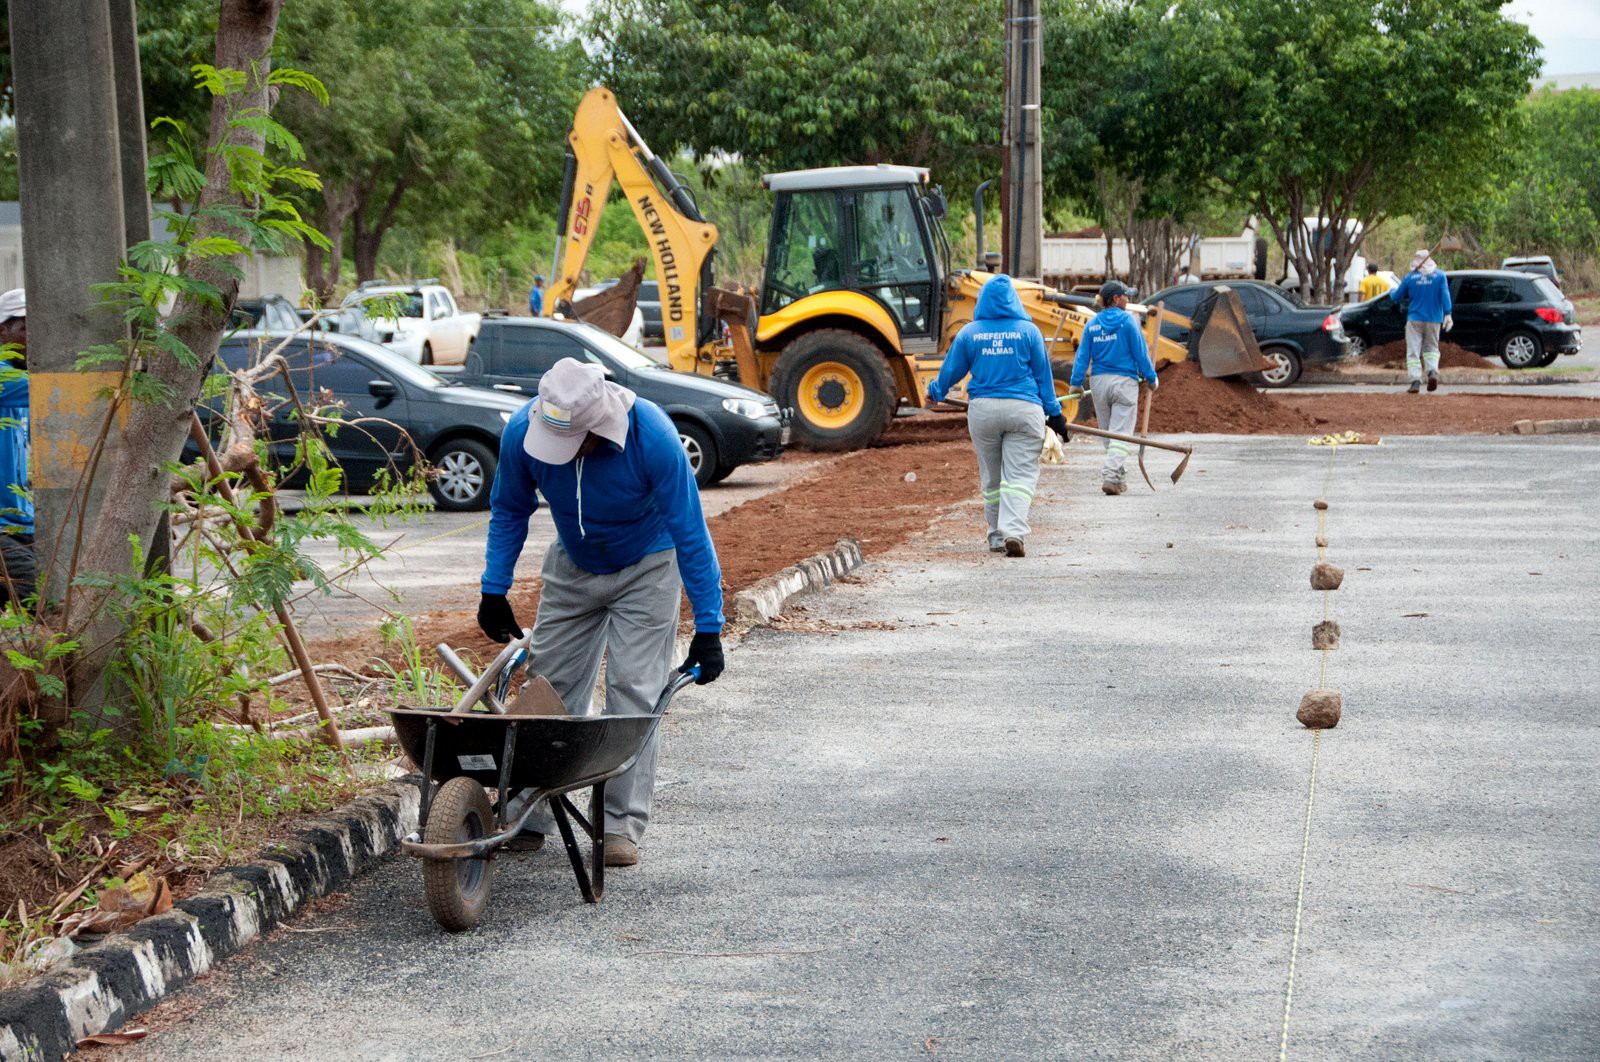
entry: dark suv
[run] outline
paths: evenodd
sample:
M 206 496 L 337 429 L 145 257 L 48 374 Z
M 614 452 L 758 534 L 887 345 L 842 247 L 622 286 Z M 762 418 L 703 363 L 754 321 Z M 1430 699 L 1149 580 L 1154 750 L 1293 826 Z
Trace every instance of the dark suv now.
M 527 400 L 537 396 L 540 377 L 560 359 L 568 357 L 601 365 L 610 378 L 663 408 L 676 426 L 698 483 L 703 487 L 722 480 L 740 465 L 773 460 L 781 455 L 788 432 L 775 402 L 767 394 L 714 378 L 673 371 L 592 325 L 541 318 L 486 317 L 465 367 L 433 367 L 441 378 L 471 387 L 488 388 Z
M 1549 278 L 1509 270 L 1466 270 L 1448 273 L 1454 329 L 1442 338 L 1482 355 L 1500 358 L 1509 368 L 1547 367 L 1561 354 L 1577 354 L 1583 341 L 1573 306 Z M 1343 310 L 1344 328 L 1362 349 L 1404 338 L 1405 308 L 1385 295 Z
M 1156 305 L 1191 318 L 1204 297 L 1222 283 L 1235 290 L 1262 352 L 1272 368 L 1258 375 L 1256 382 L 1270 388 L 1288 387 L 1299 379 L 1303 366 L 1330 364 L 1345 358 L 1353 352 L 1335 308 L 1307 306 L 1296 293 L 1262 281 L 1231 280 L 1174 285 L 1141 300 L 1146 305 Z M 1175 324 L 1163 323 L 1162 334 L 1179 342 L 1188 342 L 1189 329 Z

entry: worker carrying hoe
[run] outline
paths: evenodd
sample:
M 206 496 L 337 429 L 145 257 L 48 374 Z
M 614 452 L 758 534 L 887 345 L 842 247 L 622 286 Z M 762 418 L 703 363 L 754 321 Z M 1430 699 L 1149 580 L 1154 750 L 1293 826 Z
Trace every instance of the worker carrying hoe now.
M 647 715 L 668 680 L 679 614 L 680 586 L 686 588 L 694 613 L 695 631 L 682 672 L 698 665 L 700 685 L 714 681 L 723 670 L 721 572 L 691 469 L 673 424 L 661 408 L 608 379 L 600 366 L 567 358 L 556 363 L 540 380 L 538 397 L 512 416 L 503 432 L 494 484 L 478 621 L 487 637 L 504 644 L 523 633 L 506 597 L 541 494 L 548 506 L 558 536 L 544 554 L 530 670 L 546 677 L 572 714 L 588 714 L 603 654 L 606 660 L 606 710 Z M 606 866 L 633 866 L 649 819 L 660 730 L 655 731 L 633 767 L 606 787 L 604 838 Z M 536 847 L 553 825 L 547 821 L 530 825 L 526 847 Z

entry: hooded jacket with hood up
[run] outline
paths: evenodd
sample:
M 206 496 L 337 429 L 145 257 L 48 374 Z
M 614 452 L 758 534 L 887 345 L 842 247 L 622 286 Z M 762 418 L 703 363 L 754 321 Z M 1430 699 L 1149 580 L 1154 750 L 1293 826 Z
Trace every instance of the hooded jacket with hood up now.
M 1100 311 L 1085 328 L 1075 358 L 1070 381 L 1072 388 L 1079 389 L 1090 371 L 1100 376 L 1115 375 L 1139 378 L 1151 383 L 1156 382 L 1156 372 L 1149 356 L 1147 344 L 1136 319 L 1123 308 L 1109 307 Z
M 937 379 L 928 386 L 928 396 L 938 402 L 965 376 L 972 375 L 966 391 L 971 399 L 1000 398 L 1028 401 L 1042 406 L 1047 417 L 1061 414 L 1042 333 L 1028 317 L 1009 276 L 997 275 L 986 283 L 978 295 L 973 320 L 963 327 L 953 342 Z

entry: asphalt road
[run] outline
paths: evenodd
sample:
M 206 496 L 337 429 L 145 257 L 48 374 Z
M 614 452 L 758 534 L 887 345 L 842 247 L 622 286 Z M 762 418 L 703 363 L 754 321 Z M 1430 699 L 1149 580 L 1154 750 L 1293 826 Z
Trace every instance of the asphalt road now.
M 717 685 L 685 692 L 668 718 L 657 812 L 639 868 L 614 873 L 603 905 L 584 907 L 556 851 L 500 860 L 492 906 L 476 931 L 447 936 L 428 919 L 416 865 L 396 859 L 360 882 L 346 902 L 296 923 L 192 988 L 127 1057 L 351 1059 L 673 1057 L 1276 1058 L 1283 1021 L 1314 740 L 1292 717 L 1319 670 L 1308 636 L 1323 603 L 1309 588 L 1316 496 L 1330 498 L 1331 560 L 1348 572 L 1331 610 L 1345 630 L 1327 679 L 1344 693 L 1345 721 L 1320 741 L 1287 1057 L 1303 1059 L 1592 1059 L 1600 1030 L 1600 797 L 1595 709 L 1600 443 L 1585 439 L 1401 438 L 1381 448 L 1342 448 L 1326 489 L 1327 452 L 1295 439 L 1204 438 L 1181 487 L 1101 497 L 1087 444 L 1046 473 L 1025 560 L 982 553 L 972 506 L 811 604 L 797 630 L 754 632 Z

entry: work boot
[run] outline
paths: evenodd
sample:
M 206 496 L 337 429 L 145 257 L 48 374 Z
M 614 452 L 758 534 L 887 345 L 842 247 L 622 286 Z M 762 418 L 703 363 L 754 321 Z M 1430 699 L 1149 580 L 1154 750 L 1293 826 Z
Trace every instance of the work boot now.
M 1421 390 L 1421 379 L 1413 379 L 1410 383 L 1407 394 L 1418 394 Z
M 1015 537 L 1007 537 L 1004 541 L 1003 546 L 1005 554 L 1009 557 L 1021 557 L 1025 556 L 1025 549 L 1023 539 Z
M 1430 370 L 1427 374 L 1427 391 L 1432 392 L 1436 391 L 1439 383 L 1439 375 L 1437 370 Z
M 529 829 L 525 829 L 506 843 L 505 849 L 511 852 L 532 853 L 542 848 L 545 842 L 545 834 Z
M 1003 552 L 1005 548 L 1003 538 L 996 532 L 991 532 L 987 538 L 987 542 L 989 550 L 996 553 Z
M 604 837 L 604 865 L 609 868 L 634 866 L 638 864 L 640 858 L 638 846 L 633 841 L 622 835 L 607 833 Z
M 1102 490 L 1105 495 L 1120 495 L 1126 492 L 1124 483 L 1109 480 L 1102 481 Z

